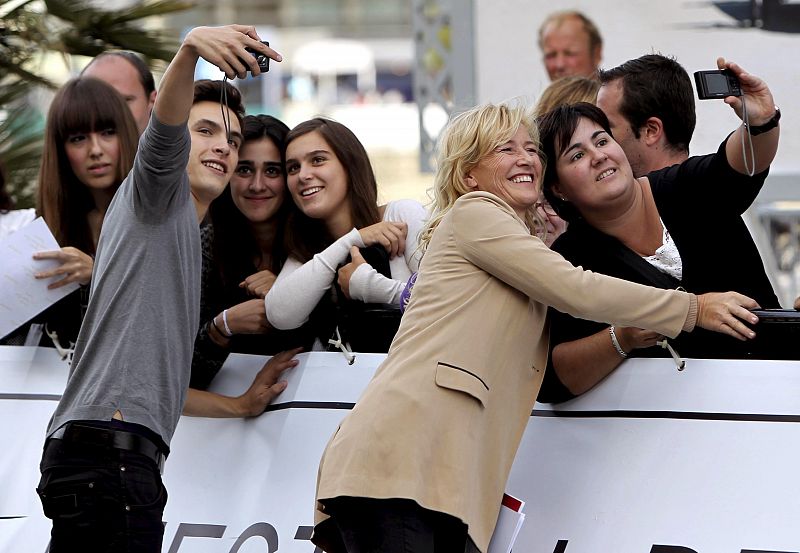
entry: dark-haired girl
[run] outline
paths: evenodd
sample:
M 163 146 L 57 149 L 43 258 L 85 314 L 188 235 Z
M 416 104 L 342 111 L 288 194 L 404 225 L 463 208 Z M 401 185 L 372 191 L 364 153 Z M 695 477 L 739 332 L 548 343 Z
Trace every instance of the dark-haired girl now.
M 370 304 L 398 304 L 405 283 L 418 266 L 417 236 L 427 217 L 426 211 L 420 203 L 410 200 L 400 200 L 379 206 L 377 202 L 377 184 L 368 156 L 362 144 L 346 126 L 328 119 L 316 118 L 297 125 L 287 136 L 286 157 L 288 187 L 297 208 L 290 216 L 286 239 L 289 256 L 274 285 L 265 299 L 268 322 L 276 328 L 292 329 L 304 324 L 336 282 L 338 302 L 344 298 Z M 363 258 L 359 249 L 376 245 L 388 253 L 388 275 L 382 274 Z M 318 336 L 324 342 L 335 323 L 328 321 L 313 321 Z
M 230 183 L 219 197 L 211 203 L 209 210 L 210 223 L 201 230 L 203 249 L 203 274 L 201 288 L 201 328 L 196 341 L 193 360 L 191 387 L 205 389 L 219 370 L 230 352 L 270 355 L 299 346 L 311 346 L 310 341 L 302 330 L 280 331 L 271 328 L 266 318 L 263 300 L 284 263 L 283 233 L 289 201 L 287 195 L 282 152 L 289 129 L 282 121 L 267 115 L 244 117 L 242 127 L 244 140 L 239 152 L 239 160 Z

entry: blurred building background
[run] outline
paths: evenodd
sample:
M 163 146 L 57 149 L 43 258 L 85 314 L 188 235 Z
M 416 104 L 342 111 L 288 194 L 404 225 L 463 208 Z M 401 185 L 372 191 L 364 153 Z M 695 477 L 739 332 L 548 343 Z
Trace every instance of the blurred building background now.
M 630 2 L 626 0 L 574 0 L 557 6 L 545 0 L 195 0 L 193 8 L 146 22 L 150 25 L 174 30 L 176 37 L 199 25 L 219 25 L 235 22 L 255 25 L 263 38 L 284 55 L 284 63 L 272 63 L 269 75 L 236 82 L 246 98 L 249 113 L 271 113 L 291 125 L 319 114 L 333 117 L 350 127 L 367 147 L 377 173 L 381 201 L 411 196 L 427 204 L 435 139 L 450 114 L 482 102 L 514 99 L 533 104 L 548 82 L 537 43 L 538 26 L 550 11 L 578 8 L 596 22 L 604 38 L 603 68 L 653 51 L 674 56 L 690 72 L 712 68 L 718 55 L 733 59 L 768 82 L 783 112 L 780 149 L 763 192 L 746 216 L 786 307 L 800 292 L 800 129 L 794 123 L 794 114 L 800 112 L 800 96 L 794 94 L 800 79 L 793 53 L 800 50 L 800 2 L 764 0 Z M 710 153 L 739 122 L 725 104 L 713 102 L 698 102 L 698 126 L 690 147 L 692 154 Z M 44 71 L 61 82 L 80 71 L 89 58 L 51 58 Z M 94 5 L 113 10 L 135 4 L 135 0 L 98 0 Z M 200 64 L 197 76 L 218 77 L 220 72 Z M 45 111 L 50 94 L 41 93 L 40 104 Z
M 245 98 L 248 113 L 267 113 L 279 117 L 290 126 L 317 115 L 331 117 L 350 127 L 365 145 L 371 157 L 379 185 L 379 196 L 382 202 L 407 196 L 428 203 L 427 189 L 432 185 L 432 173 L 420 169 L 419 116 L 414 97 L 414 46 L 412 26 L 413 0 L 193 0 L 193 7 L 170 15 L 148 18 L 142 22 L 149 28 L 159 28 L 180 38 L 190 29 L 200 25 L 251 24 L 256 26 L 260 35 L 285 57 L 283 63 L 272 63 L 268 75 L 236 81 Z M 58 84 L 76 76 L 91 58 L 82 56 L 62 56 L 50 54 L 43 57 L 38 69 Z M 135 0 L 89 0 L 98 9 L 121 10 L 143 2 Z M 41 114 L 40 127 L 54 92 L 40 88 L 32 100 Z M 197 78 L 221 78 L 221 72 L 201 60 L 196 73 Z M 159 65 L 156 61 L 156 81 L 160 78 Z M 20 0 L 3 0 L 2 4 Z
M 381 201 L 409 196 L 427 203 L 426 191 L 432 184 L 432 175 L 421 171 L 419 165 L 419 123 L 413 91 L 414 46 L 412 35 L 412 0 L 197 0 L 195 8 L 166 18 L 165 25 L 184 31 L 200 24 L 218 25 L 233 22 L 255 24 L 261 37 L 284 55 L 284 63 L 272 63 L 268 76 L 236 82 L 244 94 L 249 113 L 269 113 L 283 119 L 290 127 L 317 114 L 331 117 L 349 126 L 366 146 L 376 171 Z M 201 66 L 197 75 L 214 76 L 219 74 L 215 69 Z

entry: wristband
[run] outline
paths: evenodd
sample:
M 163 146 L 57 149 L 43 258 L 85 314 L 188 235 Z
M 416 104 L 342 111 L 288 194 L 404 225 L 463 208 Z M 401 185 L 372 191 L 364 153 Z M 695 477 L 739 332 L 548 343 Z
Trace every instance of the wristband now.
M 611 339 L 612 344 L 615 349 L 622 358 L 627 358 L 629 354 L 623 350 L 617 338 L 615 331 L 615 327 L 613 325 L 609 327 L 609 331 Z
M 223 323 L 225 331 L 226 336 L 229 337 L 233 336 L 233 333 L 230 328 L 227 319 L 227 315 L 228 309 L 224 309 L 222 313 L 223 317 Z
M 226 336 L 226 334 L 220 328 L 217 324 L 216 321 L 216 317 L 213 317 L 211 323 L 212 321 L 212 324 L 218 333 L 222 336 Z
M 746 124 L 744 125 L 751 136 L 756 136 L 762 134 L 771 130 L 777 127 L 781 117 L 780 109 L 776 105 L 775 109 L 775 113 L 771 119 L 765 123 L 757 126 Z

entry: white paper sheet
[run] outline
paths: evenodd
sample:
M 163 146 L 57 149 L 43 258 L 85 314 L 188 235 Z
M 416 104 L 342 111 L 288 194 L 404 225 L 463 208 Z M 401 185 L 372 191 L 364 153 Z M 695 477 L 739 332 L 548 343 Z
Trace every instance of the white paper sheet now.
M 488 548 L 488 553 L 511 553 L 514 544 L 525 519 L 525 514 L 521 511 L 524 507 L 525 502 L 507 494 L 504 494 L 496 526 Z
M 36 260 L 32 258 L 35 252 L 58 250 L 59 246 L 43 219 L 40 217 L 0 241 L 0 337 L 4 337 L 33 317 L 78 288 L 80 284 L 72 283 L 53 290 L 46 287 L 57 278 L 38 280 L 33 275 L 39 272 L 58 267 L 60 263 L 56 260 Z

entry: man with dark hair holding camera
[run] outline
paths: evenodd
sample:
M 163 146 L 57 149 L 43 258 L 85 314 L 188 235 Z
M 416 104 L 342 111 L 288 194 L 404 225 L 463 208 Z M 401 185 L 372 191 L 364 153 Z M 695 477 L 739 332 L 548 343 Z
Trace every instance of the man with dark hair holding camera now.
M 601 84 L 596 103 L 608 117 L 615 140 L 623 149 L 636 177 L 643 176 L 650 172 L 684 162 L 689 158 L 689 146 L 696 124 L 695 99 L 691 79 L 686 71 L 675 59 L 658 54 L 649 54 L 628 61 L 611 69 L 598 71 Z M 751 134 L 755 136 L 778 127 L 779 112 L 773 105 L 764 123 L 770 126 L 759 133 L 760 114 L 749 111 Z M 741 118 L 741 99 L 730 97 L 727 101 Z M 730 151 L 738 161 L 742 159 L 739 149 L 739 141 L 735 140 Z M 778 136 L 776 132 L 757 143 L 777 144 Z M 772 160 L 773 154 L 756 156 L 756 160 Z M 769 95 L 769 89 L 763 83 L 763 90 Z M 770 164 L 762 164 L 765 171 Z M 720 66 L 727 67 L 723 59 Z M 740 67 L 739 73 L 747 75 Z
M 725 70 L 740 80 L 747 104 L 748 126 L 742 125 L 724 140 L 716 154 L 689 157 L 689 146 L 696 122 L 694 93 L 689 75 L 677 61 L 659 54 L 649 54 L 626 62 L 615 68 L 600 71 L 601 88 L 598 93 L 597 104 L 607 116 L 615 141 L 623 148 L 636 178 L 667 168 L 659 178 L 685 181 L 701 178 L 717 178 L 708 169 L 724 163 L 732 172 L 731 185 L 743 178 L 752 170 L 752 181 L 746 186 L 754 191 L 742 209 L 742 213 L 749 207 L 766 179 L 770 165 L 777 151 L 780 113 L 765 82 L 749 74 L 736 64 L 717 58 L 718 70 Z M 729 267 L 730 271 L 747 271 L 750 283 L 748 290 L 735 289 L 756 299 L 763 308 L 779 308 L 780 304 L 769 280 L 754 242 L 743 220 L 739 216 L 730 227 L 730 241 L 735 242 L 739 253 L 736 257 L 744 269 Z M 743 114 L 741 97 L 727 96 L 724 100 L 741 120 Z M 752 137 L 755 159 L 743 158 L 742 140 Z
M 163 77 L 149 124 L 143 134 L 131 173 L 125 178 L 108 209 L 95 260 L 90 301 L 78 339 L 67 385 L 49 426 L 42 459 L 39 492 L 46 516 L 53 520 L 50 553 L 116 551 L 160 552 L 163 535 L 162 517 L 167 495 L 159 475 L 187 394 L 193 345 L 199 319 L 199 284 L 201 256 L 198 224 L 211 201 L 223 190 L 236 165 L 241 137 L 238 111 L 219 105 L 219 85 L 214 85 L 215 97 L 190 95 L 196 62 L 202 57 L 232 77 L 260 73 L 255 58 L 245 50 L 247 46 L 280 62 L 280 54 L 261 44 L 253 26 L 232 25 L 218 28 L 197 27 L 187 35 Z M 293 363 L 280 358 L 268 365 L 272 382 L 263 382 L 266 396 L 284 389 L 282 385 L 274 386 L 279 373 Z
M 696 124 L 694 93 L 690 77 L 684 68 L 674 59 L 658 54 L 649 54 L 626 62 L 614 68 L 599 71 L 601 87 L 598 93 L 597 104 L 608 117 L 615 140 L 624 150 L 635 176 L 639 177 L 655 170 L 685 161 L 689 156 L 689 146 Z

